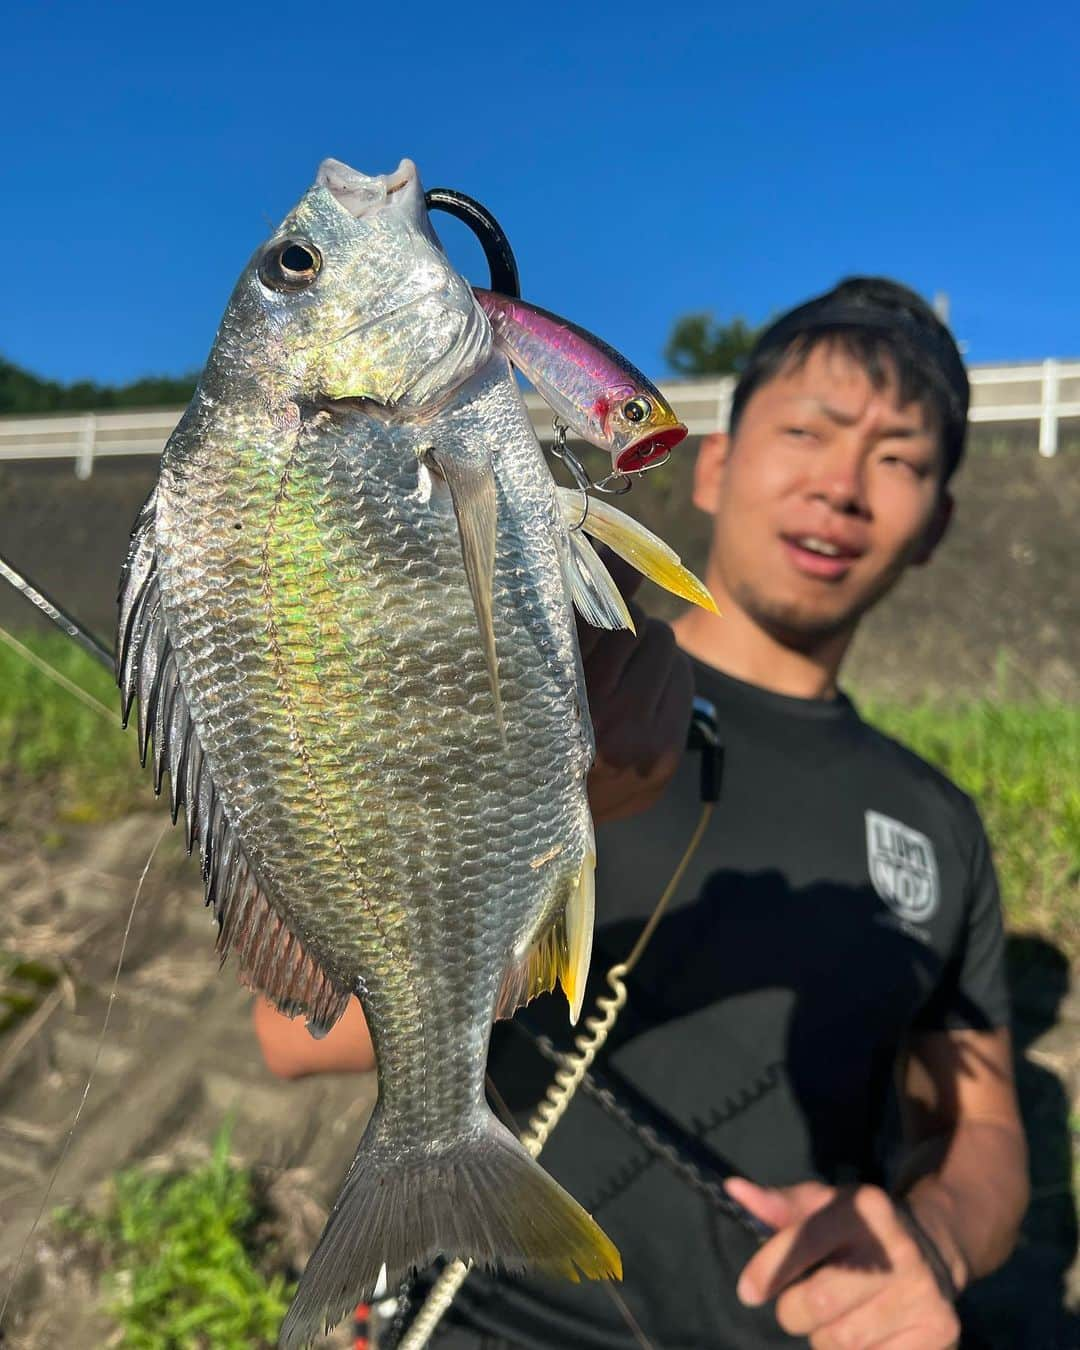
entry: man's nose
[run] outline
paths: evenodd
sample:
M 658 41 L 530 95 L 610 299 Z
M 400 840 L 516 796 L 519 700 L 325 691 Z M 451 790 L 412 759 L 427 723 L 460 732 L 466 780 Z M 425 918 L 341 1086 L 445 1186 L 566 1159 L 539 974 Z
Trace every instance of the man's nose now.
M 818 470 L 811 485 L 811 495 L 826 502 L 833 510 L 845 514 L 865 514 L 867 510 L 864 479 L 865 471 L 865 457 L 860 447 L 852 445 L 831 447 L 828 453 L 817 465 Z

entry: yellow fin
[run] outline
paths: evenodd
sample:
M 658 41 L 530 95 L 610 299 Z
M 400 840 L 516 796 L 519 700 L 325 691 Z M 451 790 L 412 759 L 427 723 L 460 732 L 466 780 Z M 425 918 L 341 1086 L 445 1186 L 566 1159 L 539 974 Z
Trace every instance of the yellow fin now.
M 547 925 L 522 959 L 511 967 L 504 979 L 497 1003 L 495 1017 L 511 1017 L 515 1010 L 560 983 L 570 1006 L 570 1021 L 576 1024 L 583 1004 L 591 956 L 595 911 L 595 849 L 590 829 L 590 844 L 576 883 L 564 906 Z
M 587 514 L 582 528 L 588 534 L 604 543 L 654 582 L 670 592 L 713 613 L 719 613 L 714 599 L 703 583 L 681 563 L 679 556 L 666 543 L 640 523 L 600 498 L 590 495 Z M 581 518 L 581 493 L 575 489 L 559 488 L 563 518 L 572 524 Z
M 570 1006 L 570 1022 L 576 1024 L 580 1015 L 584 999 L 591 958 L 595 913 L 595 844 L 590 826 L 590 847 L 583 862 L 575 889 L 568 901 L 563 918 L 566 935 L 567 955 L 566 965 L 560 972 L 560 980 Z

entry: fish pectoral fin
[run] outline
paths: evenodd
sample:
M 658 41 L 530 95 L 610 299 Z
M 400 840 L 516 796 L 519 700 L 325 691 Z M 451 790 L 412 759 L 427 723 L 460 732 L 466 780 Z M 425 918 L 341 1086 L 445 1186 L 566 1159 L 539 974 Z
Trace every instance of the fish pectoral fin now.
M 623 598 L 604 563 L 581 531 L 577 530 L 569 533 L 569 549 L 565 568 L 566 580 L 575 608 L 584 620 L 595 627 L 610 630 L 627 629 L 632 632 L 636 631 L 631 615 Z
M 602 542 L 662 588 L 713 613 L 719 613 L 714 599 L 704 584 L 683 565 L 678 555 L 660 538 L 637 521 L 601 498 L 590 495 L 587 512 L 582 528 L 588 534 Z M 559 487 L 558 492 L 563 521 L 574 526 L 581 518 L 581 493 L 577 489 Z
M 478 465 L 432 449 L 427 452 L 427 458 L 446 481 L 457 521 L 465 570 L 478 625 L 500 735 L 505 741 L 505 724 L 503 715 L 493 621 L 493 593 L 497 524 L 497 488 L 493 464 L 488 460 Z
M 569 1003 L 571 1023 L 576 1024 L 583 1004 L 591 956 L 595 913 L 595 846 L 591 844 L 574 887 L 563 907 L 545 927 L 521 960 L 512 965 L 504 978 L 496 1007 L 495 1018 L 508 1018 L 521 1006 L 560 983 Z

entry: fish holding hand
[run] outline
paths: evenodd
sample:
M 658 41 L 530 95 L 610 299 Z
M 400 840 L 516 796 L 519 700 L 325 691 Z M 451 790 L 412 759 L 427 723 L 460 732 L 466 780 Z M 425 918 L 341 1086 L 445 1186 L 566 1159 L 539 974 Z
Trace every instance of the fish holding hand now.
M 509 1268 L 538 1267 L 574 1278 L 619 1276 L 619 1253 L 591 1217 L 543 1171 L 484 1101 L 485 1061 L 492 1020 L 560 981 L 576 1018 L 583 997 L 592 937 L 594 841 L 585 785 L 594 747 L 572 607 L 610 628 L 630 621 L 617 589 L 579 529 L 581 493 L 555 487 L 510 368 L 470 287 L 449 263 L 431 227 L 415 166 L 372 177 L 326 160 L 315 183 L 239 277 L 193 400 L 164 450 L 159 481 L 137 520 L 121 584 L 118 668 L 125 718 L 137 700 L 140 747 L 160 788 L 167 770 L 174 820 L 183 805 L 190 848 L 197 842 L 222 956 L 234 955 L 242 980 L 322 1035 L 356 993 L 363 1003 L 378 1061 L 378 1103 L 282 1329 L 282 1346 L 304 1345 L 372 1292 L 384 1264 L 390 1284 L 440 1255 Z M 598 503 L 586 526 L 662 581 L 711 604 L 671 551 L 620 513 Z

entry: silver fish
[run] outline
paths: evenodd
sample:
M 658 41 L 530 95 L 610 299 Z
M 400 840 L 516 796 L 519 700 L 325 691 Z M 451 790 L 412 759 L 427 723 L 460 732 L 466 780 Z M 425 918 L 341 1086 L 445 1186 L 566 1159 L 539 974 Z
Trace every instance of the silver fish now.
M 592 932 L 594 844 L 584 782 L 594 747 L 566 582 L 568 545 L 561 507 L 506 359 L 493 351 L 487 320 L 431 234 L 416 169 L 406 160 L 394 175 L 367 177 L 329 160 L 312 188 L 250 263 L 234 291 L 194 400 L 165 449 L 159 483 L 137 522 L 121 592 L 119 675 L 126 711 L 138 694 L 141 747 L 152 741 L 157 781 L 169 769 L 174 812 L 184 803 L 220 928 L 221 952 L 235 952 L 245 981 L 319 1032 L 331 1027 L 354 992 L 361 996 L 378 1056 L 379 1102 L 282 1331 L 282 1346 L 303 1344 L 372 1291 L 384 1262 L 390 1282 L 441 1254 L 506 1267 L 537 1265 L 574 1277 L 619 1275 L 619 1256 L 605 1235 L 492 1115 L 484 1099 L 485 1058 L 492 1018 L 560 977 L 574 1004 L 582 997 Z

